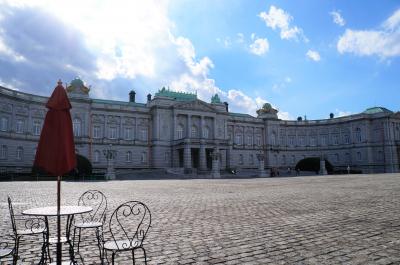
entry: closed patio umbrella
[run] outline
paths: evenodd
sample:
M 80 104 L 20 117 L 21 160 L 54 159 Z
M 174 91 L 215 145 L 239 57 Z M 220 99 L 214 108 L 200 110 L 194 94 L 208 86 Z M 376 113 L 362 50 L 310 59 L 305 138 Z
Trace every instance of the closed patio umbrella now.
M 61 81 L 58 81 L 58 85 L 54 90 L 46 105 L 48 109 L 40 137 L 35 158 L 34 165 L 42 169 L 48 173 L 57 177 L 57 265 L 61 263 L 61 246 L 60 239 L 61 235 L 60 222 L 60 186 L 61 176 L 67 173 L 76 167 L 76 159 L 74 142 L 72 124 L 70 112 L 71 105 Z

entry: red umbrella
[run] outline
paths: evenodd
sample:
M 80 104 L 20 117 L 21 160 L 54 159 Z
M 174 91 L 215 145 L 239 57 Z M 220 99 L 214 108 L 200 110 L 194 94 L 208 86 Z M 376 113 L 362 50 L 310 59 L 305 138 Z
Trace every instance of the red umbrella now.
M 57 244 L 57 264 L 61 264 L 61 247 L 60 238 L 61 234 L 60 223 L 60 181 L 63 174 L 67 173 L 76 167 L 76 159 L 74 142 L 72 124 L 70 113 L 71 105 L 61 81 L 60 79 L 57 86 L 54 90 L 46 105 L 49 110 L 46 115 L 35 157 L 34 165 L 57 177 L 57 235 L 58 239 Z

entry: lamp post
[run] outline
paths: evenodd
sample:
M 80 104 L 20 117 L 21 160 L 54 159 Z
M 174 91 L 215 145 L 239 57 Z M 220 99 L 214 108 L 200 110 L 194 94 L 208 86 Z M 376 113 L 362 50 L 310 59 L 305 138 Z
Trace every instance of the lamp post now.
M 112 149 L 112 144 L 110 144 L 108 149 L 107 150 L 103 150 L 103 154 L 105 157 L 107 161 L 107 170 L 105 176 L 106 179 L 109 180 L 113 180 L 116 178 L 115 173 L 114 164 L 114 160 L 116 156 L 116 151 Z

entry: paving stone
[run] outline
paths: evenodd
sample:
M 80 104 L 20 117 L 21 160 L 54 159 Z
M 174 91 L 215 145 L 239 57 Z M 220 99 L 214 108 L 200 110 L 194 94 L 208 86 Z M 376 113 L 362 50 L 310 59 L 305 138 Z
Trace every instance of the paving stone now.
M 106 215 L 111 216 L 112 209 L 127 200 L 140 200 L 147 204 L 151 211 L 153 219 L 152 226 L 144 244 L 148 258 L 148 264 L 293 264 L 303 265 L 319 264 L 400 264 L 400 174 L 377 174 L 367 175 L 318 176 L 264 179 L 205 180 L 141 180 L 98 182 L 62 182 L 62 205 L 75 205 L 81 193 L 89 189 L 97 189 L 103 191 L 109 200 L 109 209 Z M 0 182 L 0 236 L 12 233 L 6 200 L 8 194 L 12 197 L 16 214 L 29 208 L 56 204 L 56 182 L 48 182 Z M 31 237 L 21 240 L 20 252 L 25 264 L 36 264 L 40 254 L 40 243 L 38 238 Z M 86 264 L 99 264 L 97 245 L 92 233 L 84 233 L 81 254 Z M 117 264 L 132 264 L 130 253 L 123 253 L 117 256 Z M 138 250 L 135 254 L 138 264 L 144 264 L 143 253 Z M 55 219 L 52 218 L 50 229 L 55 232 Z M 0 264 L 10 264 L 10 259 L 4 259 Z M 55 249 L 52 245 L 51 256 L 55 258 Z M 64 257 L 69 254 L 64 249 Z

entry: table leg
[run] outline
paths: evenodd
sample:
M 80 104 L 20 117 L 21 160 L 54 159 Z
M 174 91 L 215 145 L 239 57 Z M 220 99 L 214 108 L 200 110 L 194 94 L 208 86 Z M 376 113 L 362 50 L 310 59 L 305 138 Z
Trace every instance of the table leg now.
M 49 250 L 49 225 L 47 216 L 46 215 L 44 219 L 45 221 L 46 232 L 43 235 L 43 243 L 42 248 L 41 259 L 39 262 L 40 265 L 45 264 L 46 264 L 47 260 L 48 257 L 50 262 L 51 262 L 51 260 Z

